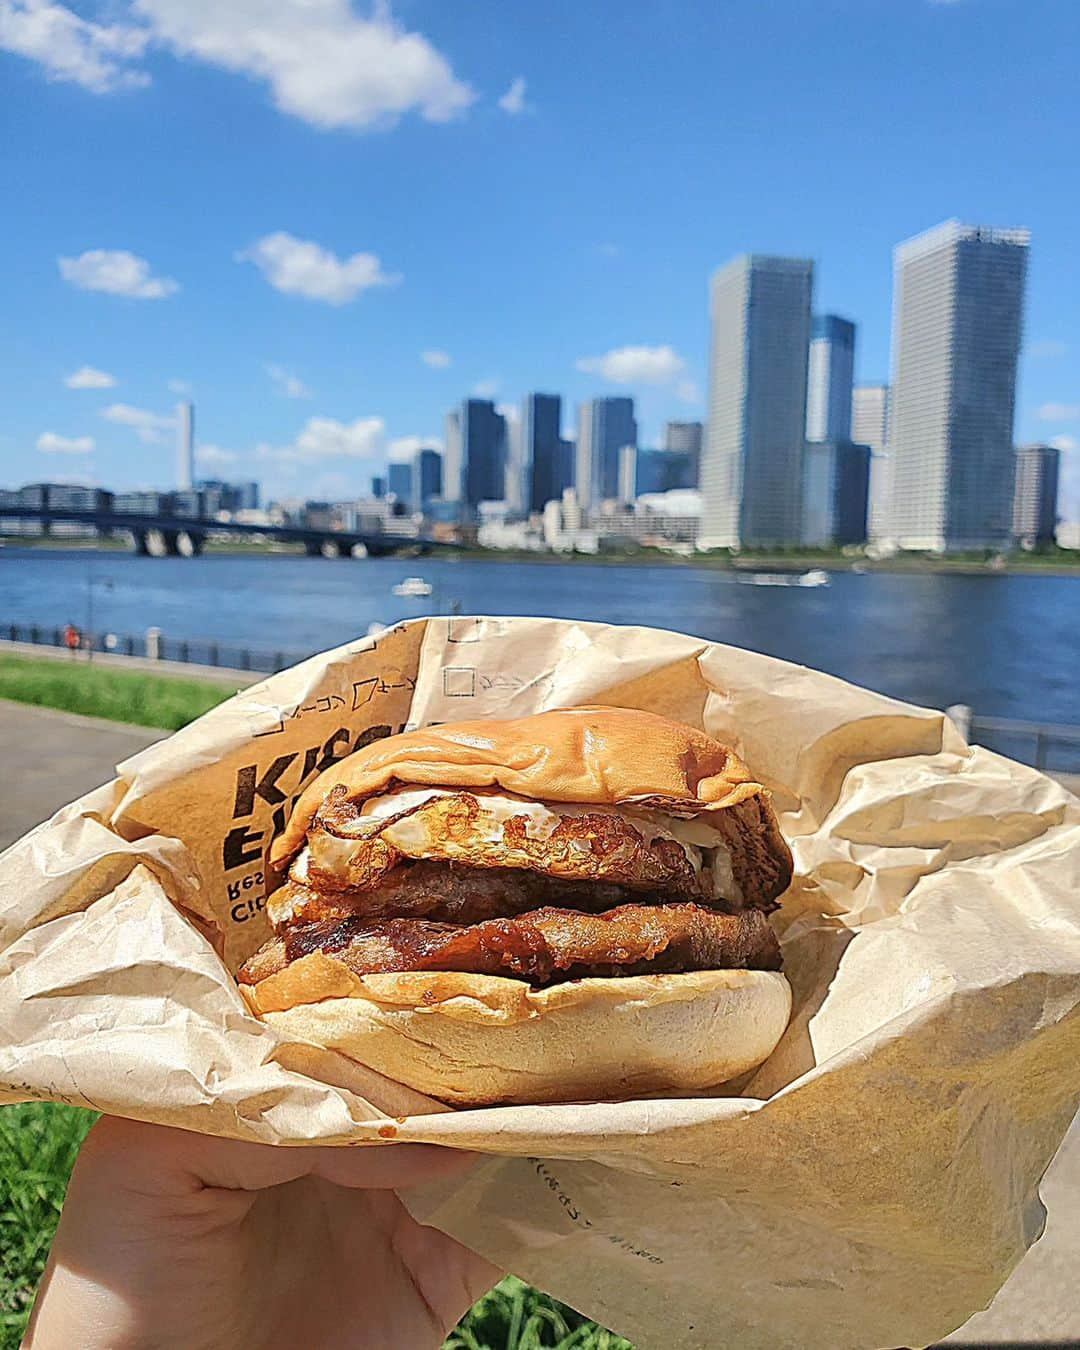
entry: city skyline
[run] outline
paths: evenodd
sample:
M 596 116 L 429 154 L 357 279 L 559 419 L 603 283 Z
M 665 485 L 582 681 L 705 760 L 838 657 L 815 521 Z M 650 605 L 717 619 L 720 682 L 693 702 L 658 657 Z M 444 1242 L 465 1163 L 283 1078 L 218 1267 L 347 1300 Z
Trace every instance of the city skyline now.
M 843 15 L 785 1 L 750 13 L 685 2 L 669 31 L 622 24 L 612 4 L 564 12 L 556 25 L 479 0 L 466 14 L 421 1 L 378 24 L 341 5 L 349 35 L 369 21 L 391 56 L 406 32 L 424 45 L 424 79 L 389 112 L 361 68 L 335 69 L 341 80 L 308 79 L 317 7 L 278 6 L 293 15 L 302 97 L 238 48 L 232 73 L 213 63 L 212 12 L 193 10 L 188 48 L 154 30 L 144 53 L 86 68 L 101 24 L 141 25 L 127 2 L 86 1 L 71 66 L 59 71 L 8 26 L 0 59 L 13 132 L 0 149 L 18 208 L 9 214 L 0 478 L 79 477 L 120 484 L 164 483 L 175 434 L 164 424 L 185 384 L 198 407 L 199 474 L 259 475 L 269 491 L 355 492 L 405 441 L 440 441 L 444 408 L 469 391 L 512 405 L 530 388 L 561 391 L 566 412 L 591 395 L 634 395 L 643 446 L 657 444 L 664 420 L 703 416 L 706 352 L 703 288 L 714 266 L 746 249 L 815 259 L 819 311 L 845 314 L 859 324 L 858 381 L 888 378 L 891 247 L 943 217 L 1023 222 L 1037 239 L 1016 438 L 1073 444 L 1080 436 L 1080 279 L 1073 264 L 1071 185 L 1054 168 L 1068 161 L 1074 124 L 1069 60 L 1080 18 L 1073 7 L 985 0 L 847 8 Z M 573 212 L 541 213 L 528 208 L 538 180 L 557 182 Z M 1040 99 L 1004 115 L 1000 91 L 1038 87 Z M 847 97 L 825 107 L 815 100 L 823 78 L 841 81 Z M 628 90 L 618 71 L 647 70 L 650 97 Z M 498 193 L 471 191 L 498 170 Z M 442 210 L 417 209 L 417 189 Z M 859 211 L 843 206 L 857 183 Z M 812 124 L 797 115 L 814 99 Z M 1078 457 L 1063 457 L 1066 483 Z
M 1060 447 L 1041 447 L 1032 469 L 1032 446 L 1018 452 L 1014 443 L 1015 387 L 1023 329 L 1030 232 L 1023 228 L 971 225 L 952 218 L 898 245 L 894 251 L 893 362 L 890 385 L 854 385 L 855 323 L 834 314 L 813 314 L 814 264 L 808 259 L 745 253 L 715 271 L 710 286 L 711 342 L 707 423 L 670 421 L 664 425 L 664 450 L 640 448 L 633 397 L 596 397 L 579 405 L 576 446 L 560 436 L 561 396 L 530 392 L 519 410 L 468 397 L 445 415 L 447 463 L 417 438 L 370 482 L 372 499 L 388 499 L 394 514 L 428 512 L 424 465 L 437 463 L 443 491 L 438 518 L 481 528 L 505 540 L 507 524 L 544 510 L 572 486 L 576 510 L 609 520 L 644 495 L 685 487 L 699 488 L 694 538 L 705 549 L 885 542 L 891 547 L 938 552 L 1041 544 L 1053 538 L 1057 526 Z M 185 503 L 178 514 L 204 517 L 204 504 L 193 488 L 194 404 L 188 399 L 176 404 L 177 489 L 168 500 Z M 307 497 L 307 512 L 326 510 L 329 504 Z M 853 425 L 866 434 L 865 444 L 851 441 Z
M 517 517 L 539 510 L 571 485 L 583 510 L 681 486 L 706 487 L 702 539 L 710 546 L 870 539 L 930 550 L 1005 546 L 1013 535 L 1013 501 L 1015 381 L 1022 337 L 1030 231 L 966 225 L 953 218 L 898 245 L 894 251 L 892 381 L 901 387 L 899 430 L 895 447 L 885 444 L 894 385 L 855 385 L 856 323 L 835 314 L 814 314 L 814 262 L 749 253 L 718 269 L 711 281 L 713 331 L 709 387 L 710 421 L 719 427 L 704 484 L 701 477 L 702 422 L 667 420 L 661 449 L 640 447 L 633 396 L 597 396 L 579 405 L 576 441 L 560 435 L 562 396 L 528 392 L 519 409 L 487 398 L 466 398 L 444 416 L 444 444 L 416 436 L 392 444 L 383 473 L 371 477 L 371 497 L 387 495 L 412 511 L 427 508 L 421 484 L 435 456 L 443 499 L 471 513 L 483 502 L 500 503 Z M 176 486 L 183 494 L 195 483 L 194 404 L 190 396 L 177 403 L 169 425 L 177 438 Z M 99 387 L 106 377 L 85 367 L 71 387 Z M 1053 491 L 1058 494 L 1062 445 L 1053 443 Z M 1069 520 L 1067 490 L 1054 497 L 1059 520 Z M 992 509 L 985 483 L 988 465 L 999 489 Z M 899 510 L 889 505 L 900 468 Z M 867 433 L 864 444 L 852 444 L 854 424 Z M 800 402 L 803 443 L 793 434 Z M 47 480 L 59 486 L 79 481 L 58 475 Z M 537 437 L 537 407 L 542 407 L 543 435 Z M 932 485 L 934 464 L 946 497 Z M 931 497 L 940 520 L 928 523 Z M 958 492 L 957 475 L 970 486 Z

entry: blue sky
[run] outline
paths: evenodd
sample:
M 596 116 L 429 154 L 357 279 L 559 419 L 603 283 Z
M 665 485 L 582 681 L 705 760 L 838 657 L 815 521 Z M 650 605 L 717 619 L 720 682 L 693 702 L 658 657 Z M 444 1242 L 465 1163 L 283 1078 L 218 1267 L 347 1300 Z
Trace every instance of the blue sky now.
M 645 442 L 657 439 L 664 418 L 703 416 L 709 272 L 742 250 L 812 256 L 817 264 L 816 305 L 857 321 L 859 378 L 888 377 L 892 245 L 948 217 L 1032 229 L 1032 257 L 1017 436 L 1080 443 L 1080 271 L 1077 266 L 1080 5 L 1070 0 L 680 0 L 660 6 L 602 0 L 399 2 L 389 11 L 336 0 L 109 0 L 106 4 L 0 0 L 0 155 L 5 256 L 0 294 L 0 482 L 69 478 L 116 486 L 171 483 L 175 465 L 169 417 L 179 388 L 192 389 L 205 475 L 258 478 L 281 495 L 355 495 L 384 460 L 421 438 L 439 440 L 446 408 L 473 389 L 513 403 L 530 387 L 561 392 L 571 404 L 597 392 L 635 394 Z M 1069 515 L 1080 518 L 1080 448 L 1070 453 Z

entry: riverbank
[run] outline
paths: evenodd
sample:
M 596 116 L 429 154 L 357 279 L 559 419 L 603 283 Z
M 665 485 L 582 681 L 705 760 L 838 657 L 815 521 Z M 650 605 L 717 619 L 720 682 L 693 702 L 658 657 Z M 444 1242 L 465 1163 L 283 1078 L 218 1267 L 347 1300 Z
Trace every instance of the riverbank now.
M 1044 555 L 1009 554 L 1001 563 L 963 556 L 937 557 L 904 554 L 885 559 L 872 560 L 862 555 L 848 556 L 838 552 L 822 550 L 764 552 L 748 551 L 736 555 L 697 553 L 687 556 L 651 549 L 622 553 L 578 554 L 543 553 L 524 550 L 491 550 L 479 548 L 462 548 L 453 560 L 516 563 L 569 564 L 594 566 L 637 566 L 706 569 L 735 573 L 760 571 L 801 572 L 815 568 L 833 572 L 923 575 L 1023 575 L 1080 576 L 1080 553 Z
M 231 696 L 241 686 L 237 683 L 171 674 L 149 673 L 129 668 L 110 667 L 109 660 L 123 661 L 129 658 L 95 658 L 93 663 L 58 652 L 56 658 L 45 656 L 30 657 L 0 650 L 0 699 L 115 722 L 170 731 L 179 729 Z
M 1046 553 L 1012 553 L 997 561 L 970 555 L 935 556 L 919 554 L 900 554 L 887 558 L 871 559 L 862 554 L 847 555 L 838 550 L 744 551 L 735 556 L 726 552 L 683 555 L 650 548 L 593 554 L 540 552 L 528 550 L 499 550 L 465 546 L 440 556 L 449 561 L 479 561 L 501 563 L 571 564 L 594 567 L 631 566 L 641 567 L 702 568 L 723 571 L 765 570 L 804 571 L 815 567 L 838 572 L 901 574 L 1080 576 L 1080 550 L 1056 550 Z M 130 545 L 119 539 L 89 539 L 17 536 L 0 536 L 0 547 L 59 553 L 75 551 L 109 553 L 130 552 Z M 238 557 L 267 556 L 304 557 L 304 546 L 251 540 L 207 539 L 202 556 Z M 402 552 L 408 554 L 410 540 L 401 540 Z

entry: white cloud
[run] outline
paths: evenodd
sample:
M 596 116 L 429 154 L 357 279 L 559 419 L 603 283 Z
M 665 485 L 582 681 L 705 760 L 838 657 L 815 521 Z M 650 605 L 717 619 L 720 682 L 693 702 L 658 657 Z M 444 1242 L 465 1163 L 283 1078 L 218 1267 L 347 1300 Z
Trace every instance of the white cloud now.
M 85 252 L 77 257 L 59 257 L 58 264 L 61 276 L 78 288 L 141 299 L 164 299 L 181 289 L 174 279 L 152 276 L 150 262 L 126 250 L 93 249 Z
M 234 463 L 238 457 L 235 452 L 208 443 L 197 446 L 194 451 L 195 459 L 204 465 L 224 465 Z
M 122 403 L 115 403 L 102 410 L 101 416 L 110 422 L 132 428 L 140 440 L 145 444 L 156 444 L 161 442 L 165 431 L 176 426 L 174 417 L 158 414 Z
M 701 394 L 695 382 L 689 379 L 684 379 L 679 381 L 676 387 L 676 396 L 682 402 L 693 405 L 701 403 Z
M 175 52 L 268 84 L 277 108 L 321 128 L 391 128 L 403 114 L 416 110 L 429 122 L 445 122 L 462 113 L 477 97 L 472 89 L 456 78 L 447 59 L 421 34 L 406 31 L 394 21 L 386 3 L 377 3 L 370 18 L 356 14 L 349 0 L 246 0 L 226 4 L 218 0 L 134 0 L 133 11 L 150 25 L 155 38 Z
M 1075 437 L 1068 435 L 1060 435 L 1053 438 L 1049 441 L 1050 446 L 1064 452 L 1073 452 L 1080 449 L 1080 441 Z
M 117 382 L 113 375 L 89 366 L 85 365 L 64 378 L 64 384 L 70 389 L 80 390 L 85 389 L 101 389 L 114 387 Z
M 434 369 L 440 369 L 449 367 L 452 363 L 452 359 L 449 354 L 442 350 L 434 349 L 420 352 L 420 358 L 425 364 Z
M 49 80 L 76 84 L 93 93 L 102 94 L 144 86 L 151 82 L 146 72 L 129 68 L 128 64 L 142 56 L 150 36 L 144 29 L 124 24 L 101 24 L 81 17 L 68 7 L 45 0 L 0 0 L 0 49 L 40 63 Z
M 312 399 L 312 392 L 299 378 L 279 365 L 271 364 L 266 364 L 265 369 L 270 378 L 285 396 L 295 399 Z
M 192 392 L 192 385 L 187 381 L 180 379 L 170 379 L 167 383 L 168 390 L 173 393 L 178 395 L 189 396 Z
M 331 458 L 371 459 L 381 454 L 385 440 L 385 421 L 379 417 L 360 418 L 351 423 L 345 423 L 326 417 L 313 417 L 308 420 L 293 443 L 285 446 L 276 447 L 263 443 L 256 447 L 255 453 L 257 458 L 285 462 L 308 462 Z
M 1067 347 L 1063 341 L 1046 339 L 1032 343 L 1029 349 L 1030 356 L 1037 358 L 1059 358 L 1066 355 Z
M 247 249 L 235 254 L 236 260 L 253 262 L 262 272 L 268 282 L 279 291 L 339 306 L 354 300 L 363 290 L 373 287 L 396 285 L 401 279 L 400 275 L 383 273 L 379 258 L 375 254 L 359 252 L 343 259 L 313 242 L 301 240 L 285 232 L 276 232 L 263 237 Z
M 515 116 L 527 111 L 531 111 L 525 100 L 526 80 L 519 76 L 513 80 L 506 92 L 498 100 L 499 107 L 509 114 Z
M 620 246 L 612 242 L 604 242 L 597 246 L 597 250 L 602 256 L 613 259 L 622 256 L 622 250 Z
M 167 47 L 178 58 L 191 58 L 267 84 L 278 109 L 319 128 L 385 129 L 394 126 L 403 114 L 415 111 L 430 122 L 446 122 L 462 113 L 476 100 L 475 90 L 455 77 L 449 61 L 421 34 L 408 31 L 395 22 L 386 3 L 377 3 L 370 17 L 356 14 L 350 0 L 251 0 L 224 4 L 217 0 L 132 0 L 131 13 L 142 24 L 104 24 L 85 19 L 66 6 L 49 0 L 0 0 L 0 48 L 41 63 L 49 79 L 74 83 L 98 95 L 149 85 L 151 76 L 137 65 L 151 42 Z
M 476 382 L 472 389 L 472 395 L 478 398 L 490 400 L 496 396 L 500 387 L 499 378 L 489 377 Z
M 1080 419 L 1080 404 L 1068 404 L 1056 402 L 1048 402 L 1038 409 L 1037 415 L 1040 420 L 1047 421 L 1068 421 Z
M 89 436 L 70 438 L 51 432 L 45 432 L 38 436 L 36 444 L 38 450 L 43 453 L 52 454 L 86 454 L 92 452 L 96 446 L 93 438 Z
M 662 385 L 671 383 L 678 379 L 685 367 L 685 361 L 669 346 L 654 347 L 640 346 L 629 346 L 612 350 L 601 356 L 584 358 L 576 362 L 577 369 L 584 372 L 598 374 L 610 382 L 620 384 L 643 384 Z

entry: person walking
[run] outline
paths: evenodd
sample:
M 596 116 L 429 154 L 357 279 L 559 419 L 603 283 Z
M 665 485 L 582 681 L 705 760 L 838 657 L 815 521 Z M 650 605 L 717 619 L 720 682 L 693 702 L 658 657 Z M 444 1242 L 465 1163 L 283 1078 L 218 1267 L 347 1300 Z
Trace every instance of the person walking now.
M 79 629 L 69 621 L 64 630 L 64 643 L 72 658 L 75 659 L 82 641 Z

